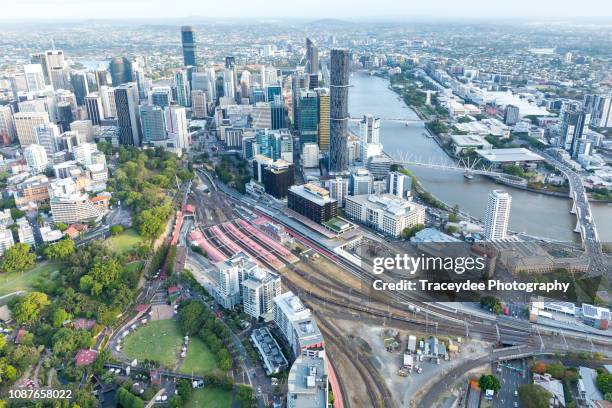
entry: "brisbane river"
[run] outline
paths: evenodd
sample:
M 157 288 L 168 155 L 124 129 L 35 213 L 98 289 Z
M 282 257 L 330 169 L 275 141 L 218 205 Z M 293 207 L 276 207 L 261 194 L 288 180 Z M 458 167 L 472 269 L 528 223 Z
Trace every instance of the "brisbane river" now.
M 426 189 L 440 199 L 451 205 L 458 204 L 461 210 L 481 219 L 484 217 L 488 193 L 495 189 L 506 189 L 511 195 L 513 200 L 510 218 L 510 227 L 513 231 L 526 233 L 530 235 L 564 241 L 575 241 L 579 239 L 579 235 L 573 232 L 576 222 L 575 216 L 570 213 L 572 202 L 568 199 L 529 192 L 497 184 L 489 179 L 481 176 L 476 176 L 471 180 L 466 179 L 461 172 L 428 169 L 421 167 L 410 168 Z M 397 94 L 389 89 L 387 80 L 361 73 L 355 73 L 351 78 L 351 86 L 349 96 L 349 111 L 352 117 L 357 117 L 367 113 L 383 118 L 402 118 L 418 120 L 417 115 L 399 99 Z M 439 163 L 450 159 L 434 140 L 425 136 L 424 124 L 420 122 L 408 124 L 382 120 L 381 124 L 380 137 L 385 151 L 393 156 L 401 151 L 410 154 L 412 159 L 422 162 L 432 161 Z M 601 203 L 590 203 L 601 241 L 612 242 L 612 205 Z

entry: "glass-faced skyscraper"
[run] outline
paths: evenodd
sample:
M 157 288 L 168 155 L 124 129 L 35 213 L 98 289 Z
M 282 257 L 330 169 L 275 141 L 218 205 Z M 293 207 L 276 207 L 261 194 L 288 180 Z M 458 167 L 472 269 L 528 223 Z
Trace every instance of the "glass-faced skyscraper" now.
M 195 33 L 193 27 L 189 26 L 181 26 L 181 35 L 183 52 L 184 62 L 184 66 L 196 66 L 196 46 Z
M 349 53 L 347 49 L 331 49 L 330 89 L 330 141 L 329 164 L 329 172 L 336 174 L 345 173 L 348 169 L 348 153 L 347 142 L 348 132 L 347 128 L 349 115 L 348 110 L 349 70 Z
M 123 57 L 116 57 L 111 60 L 109 64 L 109 70 L 111 77 L 113 86 L 116 87 L 122 84 L 127 83 L 132 81 L 132 64 L 127 58 Z

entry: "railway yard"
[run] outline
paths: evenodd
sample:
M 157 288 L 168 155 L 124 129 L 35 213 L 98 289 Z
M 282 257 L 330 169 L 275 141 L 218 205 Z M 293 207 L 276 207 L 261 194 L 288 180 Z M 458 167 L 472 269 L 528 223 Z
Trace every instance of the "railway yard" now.
M 403 294 L 397 294 L 384 298 L 372 295 L 370 283 L 373 277 L 345 263 L 338 257 L 328 252 L 307 238 L 294 236 L 292 248 L 262 232 L 261 226 L 275 222 L 262 213 L 238 206 L 215 187 L 213 183 L 201 177 L 202 181 L 209 185 L 209 192 L 193 189 L 188 202 L 195 207 L 195 222 L 187 237 L 189 244 L 200 246 L 212 262 L 224 261 L 239 252 L 244 252 L 264 267 L 277 271 L 281 276 L 284 289 L 293 291 L 312 310 L 325 341 L 327 353 L 339 380 L 345 407 L 360 407 L 364 406 L 387 407 L 406 406 L 398 401 L 408 401 L 406 387 L 410 384 L 410 390 L 422 392 L 426 382 L 417 377 L 404 382 L 388 374 L 394 370 L 388 356 L 380 357 L 380 345 L 367 328 L 388 328 L 407 333 L 417 333 L 422 336 L 445 336 L 457 338 L 463 337 L 470 344 L 471 356 L 480 359 L 492 358 L 493 346 L 506 338 L 505 344 L 515 344 L 527 350 L 541 350 L 558 347 L 558 336 L 534 331 L 511 320 L 478 317 L 440 305 L 420 302 Z M 445 375 L 453 375 L 468 352 L 452 363 L 443 362 L 439 370 Z M 563 337 L 565 348 L 584 347 L 584 342 Z M 431 377 L 433 371 L 426 371 L 423 379 Z M 375 353 L 365 352 L 371 348 Z

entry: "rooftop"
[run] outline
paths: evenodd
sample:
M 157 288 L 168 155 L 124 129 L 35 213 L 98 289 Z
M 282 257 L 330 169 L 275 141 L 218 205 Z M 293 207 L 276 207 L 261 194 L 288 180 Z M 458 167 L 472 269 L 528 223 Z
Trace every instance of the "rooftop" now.
M 534 161 L 544 161 L 544 158 L 528 149 L 524 148 L 507 148 L 505 149 L 492 149 L 476 150 L 476 153 L 489 162 L 511 162 Z

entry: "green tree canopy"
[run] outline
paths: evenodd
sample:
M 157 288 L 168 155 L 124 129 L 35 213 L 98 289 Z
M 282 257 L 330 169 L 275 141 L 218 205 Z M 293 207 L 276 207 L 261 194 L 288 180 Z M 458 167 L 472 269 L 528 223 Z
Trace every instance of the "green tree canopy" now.
M 30 251 L 30 245 L 23 243 L 17 243 L 4 252 L 2 260 L 0 260 L 0 272 L 6 273 L 17 272 L 22 272 L 35 266 L 36 262 L 36 255 Z
M 31 292 L 16 301 L 12 307 L 12 316 L 19 324 L 30 324 L 38 321 L 42 313 L 49 304 L 50 302 L 46 294 L 39 292 Z

